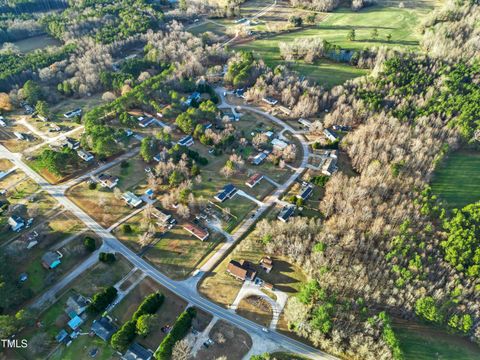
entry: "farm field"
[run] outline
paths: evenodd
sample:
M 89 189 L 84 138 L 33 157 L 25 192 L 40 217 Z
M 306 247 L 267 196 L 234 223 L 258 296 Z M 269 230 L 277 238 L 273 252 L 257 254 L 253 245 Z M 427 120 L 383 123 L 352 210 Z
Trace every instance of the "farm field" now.
M 352 50 L 359 50 L 381 45 L 391 47 L 397 46 L 414 49 L 418 47 L 419 34 L 417 30 L 420 17 L 428 12 L 428 8 L 421 7 L 413 9 L 403 9 L 391 7 L 372 6 L 357 12 L 345 8 L 341 8 L 332 13 L 327 15 L 324 19 L 313 26 L 286 34 L 275 35 L 236 46 L 236 49 L 252 51 L 264 60 L 269 66 L 275 66 L 283 62 L 280 56 L 278 44 L 282 42 L 290 42 L 298 38 L 313 38 L 326 40 L 345 49 Z M 293 68 L 308 77 L 329 88 L 335 85 L 341 84 L 347 80 L 367 74 L 366 70 L 353 67 L 347 64 L 333 62 L 329 60 L 323 59 L 313 64 L 307 64 L 302 61 L 298 61 L 293 64 Z M 356 34 L 356 41 L 348 41 L 347 34 L 354 27 Z M 372 39 L 371 33 L 373 29 L 378 29 L 378 39 Z M 388 42 L 386 37 L 390 34 L 392 38 Z
M 445 204 L 446 208 L 450 209 L 457 208 L 462 208 L 467 205 L 480 200 L 480 151 L 473 152 L 460 150 L 451 154 L 439 165 L 434 174 L 431 184 L 432 190 Z

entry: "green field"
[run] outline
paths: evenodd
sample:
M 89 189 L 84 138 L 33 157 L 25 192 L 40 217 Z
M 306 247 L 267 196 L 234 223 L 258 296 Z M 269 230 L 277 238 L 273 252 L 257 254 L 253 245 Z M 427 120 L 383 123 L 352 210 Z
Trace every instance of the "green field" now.
M 274 66 L 284 61 L 280 57 L 278 42 L 290 42 L 295 39 L 308 37 L 326 40 L 344 49 L 356 50 L 383 45 L 393 47 L 398 46 L 413 49 L 417 49 L 419 42 L 419 35 L 417 28 L 421 16 L 427 13 L 428 9 L 404 9 L 374 6 L 355 13 L 349 9 L 342 8 L 330 14 L 322 21 L 316 25 L 305 29 L 258 40 L 237 46 L 237 49 L 251 50 L 264 60 L 268 65 Z M 341 84 L 347 80 L 366 74 L 366 70 L 354 68 L 346 64 L 338 63 L 322 59 L 314 64 L 309 64 L 299 61 L 294 65 L 294 69 L 327 87 Z M 356 41 L 349 41 L 346 36 L 353 27 L 356 32 Z M 377 28 L 378 34 L 378 39 L 372 39 L 372 30 Z M 391 41 L 385 39 L 390 33 Z
M 480 152 L 475 152 L 459 151 L 450 155 L 439 167 L 435 172 L 431 184 L 433 192 L 439 196 L 441 200 L 445 201 L 445 206 L 450 209 L 457 208 L 461 208 L 468 204 L 473 203 L 480 200 Z
M 411 322 L 400 321 L 394 320 L 393 326 L 396 334 L 399 340 L 401 349 L 404 355 L 404 360 L 453 359 L 471 360 L 480 358 L 480 347 L 462 337 L 454 335 L 433 327 Z

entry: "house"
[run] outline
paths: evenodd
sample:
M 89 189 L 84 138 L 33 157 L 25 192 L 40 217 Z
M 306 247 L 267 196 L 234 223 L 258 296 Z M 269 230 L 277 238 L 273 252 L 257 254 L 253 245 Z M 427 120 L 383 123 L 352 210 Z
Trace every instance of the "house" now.
M 163 225 L 170 223 L 174 223 L 175 221 L 172 216 L 173 215 L 167 214 L 162 211 L 157 207 L 153 209 L 152 214 L 152 215 L 158 219 L 158 224 Z
M 162 152 L 156 155 L 155 155 L 153 159 L 157 162 L 166 162 L 167 158 L 167 153 L 166 151 L 162 151 Z
M 270 97 L 265 97 L 261 100 L 268 104 L 272 106 L 276 105 L 278 102 L 279 101 L 274 98 Z
M 288 205 L 284 206 L 278 215 L 277 218 L 279 220 L 286 223 L 290 217 L 294 214 L 296 207 L 293 205 Z
M 327 139 L 333 142 L 339 140 L 339 136 L 332 130 L 327 128 L 323 130 L 323 134 L 325 135 Z
M 188 147 L 194 144 L 194 141 L 192 136 L 190 135 L 188 135 L 179 140 L 178 143 L 179 145 Z
M 133 207 L 138 207 L 141 203 L 142 205 L 142 200 L 134 194 L 131 192 L 129 191 L 122 194 L 122 199 L 129 205 Z
M 25 111 L 25 113 L 29 115 L 34 113 L 35 110 L 34 109 L 32 106 L 26 103 L 22 103 L 24 104 L 22 105 Z
M 66 307 L 65 311 L 71 318 L 70 314 L 74 314 L 77 316 L 79 316 L 83 314 L 87 308 L 89 304 L 86 298 L 80 294 L 76 294 L 69 297 L 68 298 L 66 303 L 67 307 Z
M 278 109 L 286 115 L 288 116 L 291 115 L 292 111 L 292 110 L 284 106 L 281 105 L 277 107 Z
M 66 330 L 64 329 L 62 329 L 55 337 L 56 341 L 59 343 L 68 343 L 71 339 Z
M 70 119 L 77 116 L 81 116 L 82 112 L 82 110 L 81 108 L 77 108 L 64 114 L 64 117 L 68 119 Z
M 338 169 L 337 165 L 337 161 L 336 158 L 331 157 L 327 159 L 326 159 L 323 165 L 322 166 L 322 174 L 329 176 L 333 175 Z
M 259 165 L 267 158 L 267 154 L 263 152 L 261 152 L 254 157 L 251 162 L 254 165 Z
M 249 187 L 252 188 L 261 181 L 264 177 L 263 175 L 259 173 L 256 173 L 250 177 L 245 184 Z
M 298 123 L 299 123 L 305 127 L 309 129 L 312 125 L 312 123 L 310 121 L 303 118 L 299 118 L 301 119 L 298 119 Z
M 50 123 L 49 128 L 50 126 L 49 132 L 57 132 L 61 131 L 61 130 L 60 126 L 57 125 L 53 123 Z
M 153 351 L 150 350 L 145 348 L 135 341 L 128 349 L 124 355 L 122 357 L 123 360 L 151 360 L 153 357 Z
M 226 271 L 233 276 L 238 279 L 243 281 L 248 280 L 253 281 L 256 276 L 256 272 L 251 263 L 244 260 L 240 260 L 240 262 L 234 261 L 236 260 L 231 260 L 228 265 Z
M 144 193 L 146 197 L 147 196 L 148 199 L 152 200 L 154 197 L 154 193 L 153 189 L 149 189 L 151 188 L 147 189 Z
M 145 128 L 152 124 L 156 120 L 152 117 L 138 117 L 139 125 L 140 127 Z
M 113 334 L 114 333 L 115 333 L 117 329 L 111 322 L 107 317 L 102 317 L 99 319 L 94 321 L 91 327 L 91 331 L 96 335 L 106 342 L 108 342 Z
M 60 252 L 47 251 L 42 257 L 42 265 L 47 269 L 53 269 L 60 265 L 62 256 Z
M 222 191 L 221 191 L 214 196 L 214 198 L 220 202 L 222 202 L 229 198 L 230 198 L 235 194 L 237 190 L 235 186 L 232 184 L 228 184 L 223 187 Z
M 270 140 L 274 135 L 275 134 L 271 131 L 268 131 L 264 132 L 264 135 L 268 137 Z
M 68 323 L 68 325 L 71 329 L 75 331 L 76 330 L 83 324 L 83 320 L 78 316 L 73 317 Z
M 349 126 L 336 124 L 332 126 L 332 129 L 336 131 L 339 131 L 346 132 L 351 130 L 351 127 Z
M 65 146 L 73 150 L 75 150 L 79 149 L 80 145 L 80 142 L 74 139 L 67 137 L 65 141 L 64 146 Z
M 202 95 L 198 92 L 195 92 L 191 94 L 184 103 L 184 105 L 189 106 L 191 106 L 192 102 L 200 100 L 201 96 Z
M 305 200 L 309 198 L 312 195 L 313 191 L 313 187 L 312 185 L 307 183 L 308 184 L 304 184 L 301 189 L 299 194 L 298 194 L 295 196 L 299 199 Z
M 192 223 L 187 223 L 182 227 L 191 234 L 198 238 L 199 240 L 203 241 L 207 239 L 209 235 L 209 231 L 196 225 Z
M 25 226 L 26 225 L 25 221 L 22 217 L 14 215 L 10 217 L 9 216 L 8 223 L 10 226 L 12 231 L 17 232 L 21 231 Z
M 94 158 L 94 156 L 90 153 L 82 149 L 81 149 L 77 151 L 77 155 L 82 159 L 87 162 L 92 161 Z
M 276 138 L 271 141 L 271 143 L 274 149 L 276 149 L 282 151 L 289 145 L 284 141 Z
M 37 113 L 37 117 L 42 121 L 45 122 L 49 121 L 48 117 L 38 114 Z
M 112 189 L 118 185 L 119 178 L 106 173 L 101 173 L 97 178 L 101 186 L 105 188 Z
M 19 132 L 13 132 L 13 133 L 18 140 L 26 140 L 26 139 L 25 135 Z
M 264 256 L 260 261 L 259 266 L 268 273 L 273 269 L 273 261 L 270 256 Z

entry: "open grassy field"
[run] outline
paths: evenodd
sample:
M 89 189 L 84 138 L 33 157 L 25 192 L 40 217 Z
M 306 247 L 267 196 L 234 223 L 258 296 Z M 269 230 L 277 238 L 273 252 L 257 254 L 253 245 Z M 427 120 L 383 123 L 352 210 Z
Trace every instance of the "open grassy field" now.
M 282 42 L 291 42 L 295 39 L 302 38 L 312 38 L 326 40 L 345 49 L 356 50 L 382 45 L 391 47 L 398 46 L 411 49 L 417 49 L 419 42 L 419 33 L 417 29 L 421 17 L 427 13 L 429 8 L 421 7 L 410 9 L 406 8 L 402 9 L 393 7 L 372 6 L 357 12 L 345 8 L 341 8 L 321 19 L 316 25 L 296 31 L 272 36 L 236 46 L 236 49 L 240 49 L 252 51 L 264 60 L 269 66 L 275 66 L 283 62 L 280 56 L 278 44 Z M 301 60 L 292 65 L 295 70 L 327 87 L 331 87 L 344 82 L 349 79 L 364 75 L 368 72 L 345 64 L 323 59 L 313 64 L 307 64 Z M 355 29 L 356 35 L 355 41 L 348 41 L 347 36 L 351 28 Z M 378 32 L 378 36 L 375 40 L 371 34 L 375 28 Z M 391 35 L 391 41 L 387 40 L 387 35 Z
M 25 53 L 30 52 L 37 49 L 41 49 L 50 46 L 58 46 L 62 44 L 57 40 L 48 35 L 44 34 L 46 35 L 41 35 L 28 38 L 17 41 L 13 43 L 21 52 Z
M 448 209 L 461 208 L 468 204 L 473 203 L 480 200 L 480 152 L 462 151 L 458 151 L 451 154 L 439 165 L 434 174 L 431 184 L 433 192 L 443 201 Z
M 405 360 L 453 359 L 471 360 L 480 358 L 480 347 L 469 341 L 465 338 L 453 334 L 449 334 L 444 330 L 410 321 L 393 319 L 393 326 L 395 333 L 400 343 L 400 347 L 404 355 Z

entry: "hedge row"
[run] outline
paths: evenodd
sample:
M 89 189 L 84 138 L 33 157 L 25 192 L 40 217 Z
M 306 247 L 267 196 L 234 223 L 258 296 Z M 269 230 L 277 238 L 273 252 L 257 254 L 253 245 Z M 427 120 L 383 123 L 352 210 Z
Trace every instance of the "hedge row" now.
M 156 360 L 168 360 L 171 358 L 172 352 L 176 342 L 184 338 L 187 334 L 192 324 L 192 320 L 196 315 L 196 308 L 190 307 L 179 316 L 169 334 L 167 335 L 159 346 L 154 355 Z
M 139 306 L 137 310 L 133 315 L 131 320 L 127 321 L 111 338 L 111 344 L 114 349 L 122 353 L 126 351 L 131 342 L 133 341 L 136 335 L 136 327 L 138 318 L 143 315 L 148 314 L 153 314 L 159 309 L 162 304 L 164 300 L 164 295 L 158 292 L 151 294 L 145 298 Z
M 106 309 L 108 305 L 110 305 L 117 296 L 117 289 L 112 286 L 104 289 L 100 292 L 94 295 L 92 301 L 87 310 L 89 313 L 93 314 L 100 313 Z

